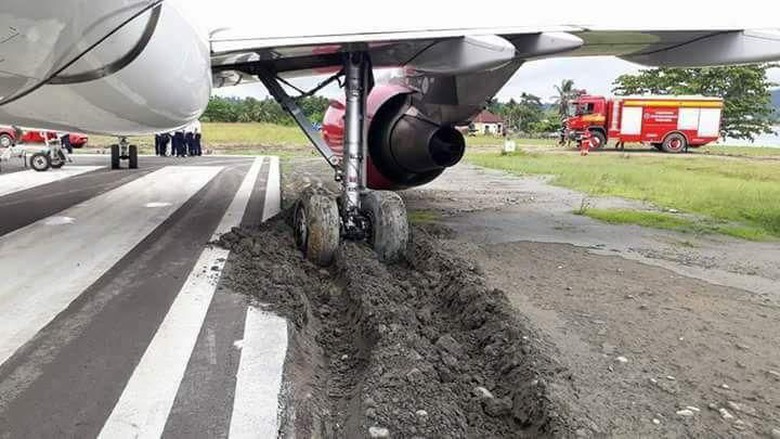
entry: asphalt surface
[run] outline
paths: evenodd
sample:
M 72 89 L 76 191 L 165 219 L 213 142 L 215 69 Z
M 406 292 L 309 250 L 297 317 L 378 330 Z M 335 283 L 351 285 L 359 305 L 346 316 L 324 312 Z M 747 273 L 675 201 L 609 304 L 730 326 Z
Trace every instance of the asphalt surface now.
M 0 419 L 0 437 L 218 437 L 251 435 L 260 437 L 275 429 L 276 401 L 286 345 L 285 323 L 254 309 L 245 298 L 222 287 L 220 274 L 230 260 L 229 251 L 208 244 L 236 225 L 251 226 L 276 213 L 279 207 L 278 160 L 264 157 L 141 158 L 141 169 L 110 171 L 107 156 L 74 156 L 75 163 L 39 174 L 12 163 L 4 164 L 0 176 Z M 261 374 L 260 384 L 235 391 L 245 373 Z M 267 351 L 267 343 L 275 353 L 273 364 L 258 362 L 257 353 Z M 261 339 L 245 335 L 246 324 L 274 336 Z

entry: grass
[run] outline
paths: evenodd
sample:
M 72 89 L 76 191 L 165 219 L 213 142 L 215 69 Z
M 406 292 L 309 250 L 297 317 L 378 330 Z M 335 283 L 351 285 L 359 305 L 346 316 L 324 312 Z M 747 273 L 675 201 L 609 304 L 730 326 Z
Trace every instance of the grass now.
M 279 155 L 284 157 L 319 156 L 298 127 L 259 123 L 203 123 L 203 144 L 205 149 L 217 154 L 240 155 L 265 155 L 270 154 Z M 477 150 L 499 150 L 503 145 L 504 137 L 480 136 L 466 137 L 467 148 Z M 142 154 L 152 154 L 154 150 L 154 136 L 136 136 L 127 138 L 131 143 L 138 145 Z M 117 142 L 116 137 L 96 135 L 91 135 L 87 150 L 106 148 Z M 555 146 L 556 139 L 517 139 L 518 145 L 535 146 Z
M 696 151 L 697 152 L 703 154 L 722 155 L 740 157 L 780 157 L 780 148 L 755 146 L 739 146 L 717 145 L 709 145 L 703 147 Z
M 263 155 L 272 154 L 284 157 L 303 156 L 317 156 L 316 151 L 309 145 L 308 141 L 297 126 L 284 126 L 272 124 L 246 123 L 203 123 L 203 146 L 206 150 L 218 154 L 241 155 Z M 141 153 L 148 154 L 154 152 L 154 136 L 138 136 L 127 138 L 130 142 L 139 146 Z M 87 148 L 106 148 L 117 141 L 115 137 L 108 136 L 92 135 Z
M 467 148 L 472 149 L 484 149 L 487 147 L 492 147 L 499 148 L 503 147 L 505 139 L 504 137 L 485 136 L 469 136 L 465 137 Z M 557 145 L 557 139 L 550 139 L 546 138 L 540 139 L 534 138 L 510 139 L 515 141 L 518 147 L 521 146 L 548 146 L 552 147 Z
M 780 238 L 780 161 L 734 160 L 702 156 L 671 157 L 663 154 L 644 155 L 592 154 L 586 158 L 571 154 L 559 154 L 520 152 L 504 156 L 497 153 L 471 153 L 467 159 L 478 165 L 507 171 L 518 174 L 535 174 L 552 175 L 554 184 L 574 189 L 596 196 L 616 196 L 648 202 L 664 208 L 672 208 L 708 217 L 722 224 L 718 228 L 717 232 L 753 239 Z
M 410 210 L 408 213 L 408 220 L 413 224 L 425 224 L 435 222 L 440 219 L 440 215 L 435 212 L 427 210 Z
M 703 234 L 718 233 L 753 241 L 765 241 L 772 238 L 762 229 L 753 226 L 735 225 L 704 218 L 694 218 L 662 212 L 615 209 L 587 209 L 582 212 L 582 215 L 612 224 L 633 224 L 647 227 L 677 231 L 684 233 Z

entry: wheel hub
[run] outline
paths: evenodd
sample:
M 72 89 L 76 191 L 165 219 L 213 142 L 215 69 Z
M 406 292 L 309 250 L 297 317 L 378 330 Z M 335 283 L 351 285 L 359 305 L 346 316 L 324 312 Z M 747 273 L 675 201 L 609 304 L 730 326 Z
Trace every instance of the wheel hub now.
M 294 232 L 296 244 L 297 248 L 304 249 L 306 246 L 308 237 L 307 224 L 307 220 L 305 210 L 300 204 L 295 210 L 294 223 Z

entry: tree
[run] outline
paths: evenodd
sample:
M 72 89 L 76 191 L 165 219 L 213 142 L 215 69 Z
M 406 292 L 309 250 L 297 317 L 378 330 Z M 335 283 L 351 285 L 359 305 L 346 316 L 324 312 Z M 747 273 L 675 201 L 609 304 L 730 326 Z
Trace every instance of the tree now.
M 703 68 L 662 68 L 641 70 L 637 75 L 622 75 L 615 80 L 613 92 L 620 95 L 641 94 L 681 95 L 686 94 L 696 94 L 723 98 L 725 103 L 722 128 L 723 135 L 730 138 L 754 140 L 757 135 L 772 132 L 772 122 L 773 110 L 770 105 L 770 89 L 775 85 L 768 80 L 766 74 L 767 69 L 778 66 L 770 64 Z
M 535 133 L 537 128 L 539 127 L 538 123 L 544 118 L 543 107 L 540 98 L 532 94 L 522 93 L 518 102 L 513 98 L 506 103 L 496 105 L 499 107 L 498 114 L 502 115 L 505 120 L 508 127 L 515 131 L 526 133 Z
M 202 118 L 204 121 L 217 122 L 259 122 L 286 125 L 295 124 L 292 119 L 275 100 L 269 98 L 262 100 L 251 98 L 240 99 L 236 98 L 227 98 L 215 96 L 211 98 Z M 298 104 L 309 119 L 314 122 L 321 122 L 329 104 L 329 100 L 323 97 L 311 96 L 298 99 Z
M 568 116 L 568 109 L 569 103 L 577 97 L 582 92 L 574 88 L 574 81 L 570 79 L 565 79 L 558 85 L 554 86 L 558 95 L 550 97 L 553 99 L 553 103 L 558 106 L 558 115 L 560 118 L 564 118 Z

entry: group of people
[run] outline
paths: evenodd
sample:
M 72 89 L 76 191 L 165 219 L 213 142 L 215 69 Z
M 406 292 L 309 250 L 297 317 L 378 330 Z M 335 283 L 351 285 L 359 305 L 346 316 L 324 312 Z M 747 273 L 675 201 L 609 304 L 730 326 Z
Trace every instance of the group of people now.
M 194 157 L 202 155 L 201 139 L 202 135 L 200 121 L 196 121 L 187 126 L 171 132 L 165 133 L 160 133 L 155 135 L 155 154 L 159 156 Z M 171 145 L 170 154 L 168 150 L 169 143 Z

